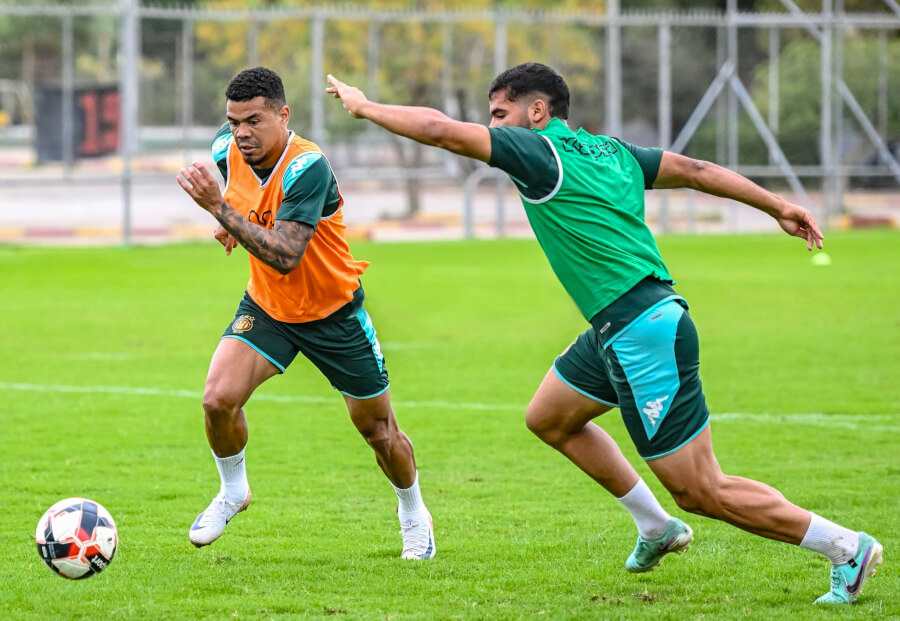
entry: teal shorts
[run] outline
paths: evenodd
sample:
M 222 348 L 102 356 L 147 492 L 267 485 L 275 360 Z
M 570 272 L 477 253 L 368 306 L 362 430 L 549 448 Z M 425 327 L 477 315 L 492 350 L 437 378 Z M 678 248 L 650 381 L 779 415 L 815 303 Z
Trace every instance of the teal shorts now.
M 649 279 L 653 282 L 643 281 L 592 320 L 592 327 L 582 334 L 554 363 L 554 370 L 558 377 L 576 391 L 596 401 L 620 409 L 626 427 L 641 457 L 648 461 L 673 453 L 696 437 L 710 421 L 699 375 L 699 349 L 697 333 L 684 300 L 665 283 Z
M 361 285 L 355 292 L 352 300 L 333 314 L 322 319 L 303 323 L 285 323 L 272 318 L 245 293 L 238 307 L 233 320 L 222 337 L 233 338 L 247 343 L 283 373 L 300 352 L 315 365 L 338 391 L 347 396 L 358 399 L 374 398 L 389 388 L 388 374 L 371 318 L 363 307 L 364 293 Z

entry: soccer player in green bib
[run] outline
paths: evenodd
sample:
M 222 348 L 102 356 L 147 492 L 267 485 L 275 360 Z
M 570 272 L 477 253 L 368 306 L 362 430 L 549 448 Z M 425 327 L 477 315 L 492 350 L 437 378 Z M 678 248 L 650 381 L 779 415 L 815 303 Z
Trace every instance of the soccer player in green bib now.
M 790 503 L 776 490 L 762 483 L 722 473 L 712 450 L 709 417 L 699 377 L 698 338 L 685 301 L 672 287 L 673 281 L 644 220 L 644 189 L 690 188 L 745 203 L 770 215 L 787 234 L 805 239 L 808 249 L 822 248 L 822 234 L 810 212 L 717 165 L 569 127 L 567 121 L 570 96 L 566 82 L 554 69 L 538 63 L 524 63 L 499 74 L 489 88 L 491 127 L 456 121 L 431 108 L 386 105 L 369 101 L 361 91 L 330 76 L 327 92 L 340 99 L 352 116 L 369 120 L 396 134 L 485 162 L 507 173 L 519 191 L 529 222 L 554 271 L 590 325 L 552 365 L 526 410 L 526 424 L 540 439 L 557 449 L 620 501 L 637 523 L 637 545 L 624 564 L 628 572 L 649 572 L 667 553 L 683 551 L 694 536 L 690 527 L 665 511 L 608 434 L 591 420 L 617 406 L 638 452 L 683 510 L 727 522 L 757 535 L 805 547 L 825 555 L 832 562 L 831 589 L 816 603 L 852 603 L 882 558 L 882 546 L 868 534 L 850 530 Z

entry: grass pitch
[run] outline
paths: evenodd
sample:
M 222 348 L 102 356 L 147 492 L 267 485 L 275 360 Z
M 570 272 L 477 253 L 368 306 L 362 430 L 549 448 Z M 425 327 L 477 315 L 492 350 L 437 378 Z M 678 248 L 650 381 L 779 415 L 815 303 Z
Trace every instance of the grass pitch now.
M 633 576 L 622 569 L 637 533 L 623 508 L 565 459 L 530 435 L 523 423 L 524 407 L 555 356 L 587 326 L 552 274 L 535 241 L 353 245 L 354 255 L 374 262 L 364 278 L 369 309 L 387 358 L 397 419 L 415 443 L 424 498 L 435 518 L 438 555 L 426 563 L 402 562 L 393 493 L 349 421 L 339 396 L 305 359 L 262 387 L 247 406 L 250 428 L 247 465 L 255 500 L 216 543 L 198 551 L 189 544 L 186 530 L 219 487 L 204 434 L 200 396 L 211 352 L 233 314 L 248 274 L 243 250 L 228 259 L 215 244 L 125 249 L 0 249 L 0 287 L 4 309 L 0 417 L 5 435 L 0 463 L 0 547 L 9 554 L 0 566 L 1 618 L 185 619 L 329 617 L 387 619 L 574 618 L 633 619 L 804 619 L 900 616 L 897 517 L 900 512 L 900 236 L 895 231 L 828 235 L 832 266 L 814 266 L 799 240 L 778 236 L 661 238 L 660 245 L 701 334 L 701 374 L 713 417 L 714 446 L 724 471 L 769 482 L 806 509 L 877 536 L 885 548 L 885 563 L 853 608 L 821 610 L 810 603 L 828 588 L 828 562 L 812 552 L 760 539 L 718 522 L 682 514 L 635 455 L 616 411 L 598 421 L 616 438 L 670 512 L 691 522 L 696 538 L 687 555 L 667 559 L 652 574 Z M 37 519 L 55 500 L 78 495 L 98 500 L 119 523 L 120 549 L 109 570 L 87 581 L 67 582 L 43 567 L 31 539 Z

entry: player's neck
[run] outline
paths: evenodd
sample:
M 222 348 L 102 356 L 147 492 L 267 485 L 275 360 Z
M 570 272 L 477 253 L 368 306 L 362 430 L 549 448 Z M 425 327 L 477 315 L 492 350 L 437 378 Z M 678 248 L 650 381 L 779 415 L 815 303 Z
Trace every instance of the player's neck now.
M 264 161 L 252 167 L 256 170 L 272 170 L 278 162 L 287 147 L 291 135 L 291 131 L 286 129 L 284 133 L 283 139 L 280 144 L 280 148 L 269 153 Z
M 546 116 L 532 125 L 532 129 L 544 130 L 549 123 L 556 117 Z M 566 121 L 561 119 L 564 124 Z

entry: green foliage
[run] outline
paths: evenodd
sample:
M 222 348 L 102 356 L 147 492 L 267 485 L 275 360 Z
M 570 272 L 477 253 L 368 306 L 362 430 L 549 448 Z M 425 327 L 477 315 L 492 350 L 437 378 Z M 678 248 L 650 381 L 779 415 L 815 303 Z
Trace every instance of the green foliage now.
M 563 458 L 529 434 L 523 423 L 524 406 L 554 358 L 586 325 L 555 279 L 535 241 L 353 244 L 354 255 L 373 261 L 364 278 L 368 307 L 387 358 L 398 422 L 414 441 L 424 497 L 435 518 L 438 555 L 423 565 L 400 561 L 394 495 L 327 381 L 303 358 L 264 385 L 247 405 L 251 435 L 246 455 L 255 503 L 232 522 L 221 541 L 198 551 L 187 542 L 188 526 L 219 486 L 204 434 L 200 398 L 209 358 L 243 291 L 248 271 L 240 249 L 227 259 L 218 245 L 78 249 L 0 248 L 0 292 L 8 319 L 0 365 L 1 417 L 7 439 L 0 468 L 5 510 L 0 513 L 0 542 L 8 557 L 0 567 L 0 616 L 16 619 L 180 619 L 344 617 L 358 619 L 745 619 L 898 618 L 900 578 L 890 565 L 890 551 L 900 546 L 895 522 L 900 506 L 896 436 L 900 427 L 896 309 L 900 303 L 900 240 L 896 231 L 827 235 L 831 267 L 814 267 L 800 241 L 782 236 L 662 237 L 659 243 L 700 332 L 704 388 L 712 411 L 716 453 L 725 472 L 765 480 L 804 507 L 880 538 L 888 559 L 852 609 L 822 611 L 810 603 L 828 588 L 828 562 L 808 551 L 753 537 L 730 526 L 680 512 L 638 459 L 615 411 L 597 421 L 616 439 L 670 512 L 692 523 L 696 537 L 689 551 L 645 575 L 628 575 L 621 566 L 634 543 L 634 528 L 621 506 Z M 117 519 L 121 540 L 118 556 L 102 575 L 80 582 L 66 582 L 43 567 L 32 541 L 35 523 L 49 504 L 73 494 L 94 497 Z
M 779 137 L 788 160 L 798 164 L 816 164 L 820 162 L 819 131 L 821 124 L 821 47 L 815 40 L 805 37 L 790 41 L 782 50 L 780 61 L 779 86 Z M 844 54 L 845 62 L 843 78 L 859 104 L 870 120 L 877 125 L 879 114 L 878 89 L 878 53 L 879 42 L 877 33 L 868 31 L 846 39 Z M 900 137 L 900 108 L 889 104 L 900 96 L 900 67 L 895 63 L 887 62 L 885 77 L 888 85 L 887 136 Z M 762 63 L 757 66 L 752 88 L 755 102 L 762 115 L 767 118 L 769 106 L 768 90 L 769 76 L 769 63 Z M 845 131 L 862 134 L 862 130 L 848 108 L 844 105 Z M 900 39 L 895 38 L 888 41 L 887 58 L 896 58 L 900 53 Z M 747 155 L 748 159 L 758 162 L 767 160 L 764 148 L 759 144 L 759 151 Z M 867 139 L 863 136 L 866 146 L 871 149 Z
M 345 18 L 326 21 L 323 70 L 370 91 L 373 74 L 377 98 L 383 101 L 438 107 L 475 122 L 487 122 L 486 89 L 495 74 L 495 25 L 489 21 L 441 24 L 423 21 L 378 24 L 378 67 L 369 67 L 368 46 L 371 24 L 363 19 Z M 308 134 L 314 98 L 323 96 L 324 84 L 312 84 L 312 28 L 309 20 L 287 19 L 250 23 L 246 21 L 197 21 L 193 28 L 194 44 L 192 94 L 194 124 L 216 126 L 223 120 L 225 87 L 233 75 L 255 60 L 278 71 L 285 81 L 294 129 Z M 553 65 L 563 73 L 572 88 L 572 123 L 596 132 L 605 130 L 606 36 L 602 28 L 548 21 L 536 24 L 507 23 L 507 66 L 532 59 Z M 801 28 L 781 30 L 779 139 L 790 162 L 801 165 L 819 163 L 820 98 L 819 45 Z M 148 126 L 181 123 L 182 25 L 178 20 L 144 19 L 141 33 L 140 121 Z M 0 16 L 0 78 L 56 82 L 61 74 L 59 19 Z M 718 70 L 716 29 L 701 27 L 673 27 L 672 132 L 677 135 Z M 638 122 L 655 137 L 658 123 L 658 49 L 656 29 L 630 26 L 622 31 L 623 114 L 625 122 Z M 563 11 L 574 17 L 605 11 L 605 5 L 588 0 L 423 0 L 404 2 L 378 0 L 364 4 L 364 9 L 495 12 L 500 19 L 506 11 Z M 114 17 L 75 19 L 76 80 L 111 81 L 117 80 L 118 26 Z M 878 33 L 871 30 L 847 30 L 844 77 L 865 112 L 882 130 L 878 100 Z M 740 74 L 764 118 L 768 113 L 768 29 L 740 29 Z M 622 10 L 723 10 L 726 0 L 630 0 L 622 3 Z M 763 164 L 770 160 L 765 145 L 742 110 L 739 125 L 740 163 Z M 719 159 L 717 142 L 721 142 L 715 107 L 689 144 L 688 151 L 696 157 Z M 338 104 L 325 105 L 325 121 L 331 139 L 338 141 L 366 131 L 367 125 L 352 121 Z M 229 0 L 209 5 L 191 0 L 186 6 L 211 6 L 224 10 L 319 6 L 318 0 L 250 1 Z M 741 0 L 739 10 L 788 13 L 780 0 Z M 889 11 L 882 0 L 846 0 L 846 11 L 882 13 Z M 900 107 L 888 104 L 884 129 L 889 140 L 900 138 Z M 900 65 L 887 63 L 888 102 L 900 101 Z M 845 154 L 854 164 L 871 157 L 871 146 L 864 137 Z M 893 31 L 888 34 L 888 58 L 900 58 L 900 40 Z M 820 0 L 797 0 L 802 11 L 821 11 Z M 848 113 L 845 127 L 850 134 L 860 129 Z M 444 67 L 444 37 L 449 41 L 448 69 Z M 445 70 L 449 76 L 450 92 L 444 92 Z M 257 54 L 248 49 L 253 40 L 259 44 Z M 164 0 L 163 5 L 180 5 L 176 0 Z

